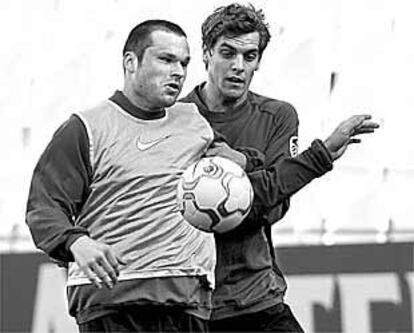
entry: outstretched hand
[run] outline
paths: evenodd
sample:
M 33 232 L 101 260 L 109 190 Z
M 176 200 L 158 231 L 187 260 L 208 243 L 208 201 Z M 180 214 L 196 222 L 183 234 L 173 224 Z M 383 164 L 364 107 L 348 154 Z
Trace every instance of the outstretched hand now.
M 120 265 L 124 265 L 126 264 L 120 257 L 116 255 L 112 247 L 104 243 L 96 241 L 87 236 L 82 236 L 75 241 L 70 247 L 70 249 L 74 257 L 75 261 L 81 269 L 87 276 L 89 279 L 96 287 L 101 288 L 103 283 L 106 287 L 111 288 L 117 283 Z
M 346 150 L 349 144 L 358 143 L 362 142 L 360 138 L 354 137 L 361 134 L 366 134 L 373 133 L 380 126 L 375 122 L 371 121 L 371 115 L 354 115 L 348 119 L 341 122 L 338 126 L 324 142 L 325 145 L 334 160 L 335 160 L 342 156 Z

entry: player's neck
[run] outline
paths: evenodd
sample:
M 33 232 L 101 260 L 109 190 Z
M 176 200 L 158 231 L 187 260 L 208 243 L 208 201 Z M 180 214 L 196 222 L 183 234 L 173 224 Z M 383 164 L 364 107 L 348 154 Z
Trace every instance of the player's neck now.
M 238 107 L 243 104 L 246 99 L 246 95 L 241 96 L 240 98 L 236 99 L 225 98 L 218 90 L 207 82 L 201 89 L 201 95 L 204 102 L 208 108 L 210 112 L 223 113 L 234 109 Z
M 127 85 L 125 85 L 122 91 L 125 97 L 136 107 L 140 109 L 145 112 L 159 112 L 163 110 L 163 108 L 161 107 L 151 105 L 141 96 L 133 89 Z

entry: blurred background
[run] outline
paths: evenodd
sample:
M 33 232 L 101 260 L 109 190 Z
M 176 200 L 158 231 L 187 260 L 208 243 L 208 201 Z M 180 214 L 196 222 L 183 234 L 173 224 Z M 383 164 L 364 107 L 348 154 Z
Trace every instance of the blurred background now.
M 252 5 L 263 9 L 273 35 L 251 88 L 255 92 L 292 103 L 297 109 L 300 120 L 299 146 L 301 151 L 307 148 L 315 137 L 324 139 L 340 121 L 356 113 L 369 113 L 382 125 L 375 135 L 364 137 L 360 146 L 351 146 L 329 174 L 313 182 L 294 196 L 287 216 L 273 228 L 274 241 L 289 281 L 288 299 L 308 332 L 413 332 L 414 287 L 413 260 L 414 228 L 413 191 L 414 183 L 414 141 L 412 126 L 414 119 L 414 44 L 412 36 L 414 32 L 414 3 L 410 0 L 251 0 Z M 0 7 L 0 178 L 1 332 L 12 331 L 60 332 L 73 330 L 71 319 L 65 318 L 64 279 L 34 247 L 24 221 L 27 196 L 34 166 L 57 127 L 74 112 L 93 105 L 123 86 L 122 47 L 130 30 L 140 21 L 152 18 L 163 18 L 180 24 L 188 35 L 192 58 L 182 96 L 205 79 L 205 73 L 201 58 L 201 22 L 217 7 L 234 1 L 148 0 L 0 0 Z M 61 316 L 54 317 L 38 302 L 54 295 L 51 289 L 62 295 Z M 16 283 L 32 274 L 36 275 L 27 282 Z M 26 326 L 17 323 L 26 317 Z

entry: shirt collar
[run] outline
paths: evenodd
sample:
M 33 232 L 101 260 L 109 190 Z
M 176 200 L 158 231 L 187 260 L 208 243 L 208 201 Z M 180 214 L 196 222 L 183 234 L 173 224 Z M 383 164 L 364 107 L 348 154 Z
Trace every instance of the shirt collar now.
M 193 91 L 190 93 L 189 97 L 192 98 L 197 105 L 201 113 L 209 119 L 220 122 L 221 121 L 225 121 L 236 118 L 240 115 L 240 113 L 245 111 L 249 104 L 251 94 L 249 90 L 246 100 L 236 108 L 228 108 L 228 110 L 224 112 L 219 112 L 209 111 L 208 107 L 203 98 L 202 90 L 206 82 L 204 82 L 199 85 L 195 87 Z
M 165 116 L 166 112 L 164 109 L 160 111 L 151 112 L 143 110 L 136 106 L 124 95 L 122 91 L 117 90 L 109 99 L 134 117 L 144 120 L 153 120 L 162 118 Z

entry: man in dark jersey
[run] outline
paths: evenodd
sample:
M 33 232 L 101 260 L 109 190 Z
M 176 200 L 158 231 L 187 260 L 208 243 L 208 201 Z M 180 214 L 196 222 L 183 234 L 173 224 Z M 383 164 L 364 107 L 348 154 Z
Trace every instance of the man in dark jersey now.
M 202 26 L 203 58 L 208 74 L 207 82 L 196 87 L 183 101 L 195 103 L 214 129 L 223 134 L 232 147 L 252 157 L 255 162 L 254 170 L 248 173 L 255 192 L 255 199 L 252 211 L 239 227 L 227 233 L 215 235 L 217 250 L 216 288 L 213 294 L 213 311 L 210 329 L 214 332 L 243 331 L 304 332 L 284 300 L 286 282 L 276 262 L 274 248 L 271 238 L 271 225 L 282 218 L 289 207 L 289 198 L 308 183 L 332 169 L 334 160 L 341 156 L 349 144 L 359 142 L 355 135 L 372 132 L 379 126 L 370 120 L 370 115 L 356 115 L 341 123 L 325 141 L 314 140 L 308 149 L 297 156 L 298 117 L 294 108 L 288 103 L 258 95 L 248 89 L 270 37 L 262 12 L 251 6 L 233 4 L 218 9 L 205 20 Z M 210 154 L 218 153 L 222 149 L 218 145 Z
M 54 259 L 68 264 L 67 288 L 70 314 L 75 317 L 81 332 L 202 332 L 207 330 L 211 309 L 211 295 L 214 283 L 215 250 L 214 237 L 193 227 L 183 219 L 176 205 L 176 186 L 183 171 L 204 154 L 214 139 L 214 132 L 206 120 L 199 113 L 195 105 L 175 103 L 184 82 L 190 57 L 186 35 L 179 26 L 164 20 L 150 20 L 137 25 L 129 34 L 123 50 L 124 86 L 122 90 L 90 109 L 73 114 L 58 130 L 43 153 L 34 171 L 29 196 L 26 219 L 36 245 Z M 233 152 L 233 156 L 239 156 L 243 166 L 247 160 L 239 152 Z

